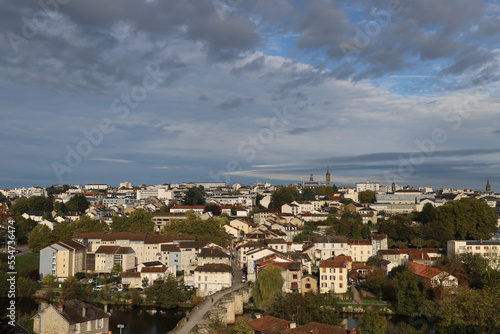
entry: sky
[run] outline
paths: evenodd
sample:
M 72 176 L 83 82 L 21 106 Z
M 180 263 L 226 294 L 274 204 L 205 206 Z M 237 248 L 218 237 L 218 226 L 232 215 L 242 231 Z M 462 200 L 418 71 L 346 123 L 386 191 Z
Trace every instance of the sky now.
M 0 0 L 0 188 L 105 183 L 114 186 L 126 181 L 136 184 L 157 184 L 190 181 L 288 184 L 305 181 L 312 172 L 316 181 L 325 181 L 326 167 L 330 168 L 332 183 L 339 185 L 368 181 L 398 185 L 483 189 L 489 177 L 493 190 L 500 189 L 500 61 L 500 6 L 497 1 L 464 0 L 362 0 L 357 2 L 334 0 L 185 0 L 181 1 L 135 0 L 109 1 L 95 0 Z

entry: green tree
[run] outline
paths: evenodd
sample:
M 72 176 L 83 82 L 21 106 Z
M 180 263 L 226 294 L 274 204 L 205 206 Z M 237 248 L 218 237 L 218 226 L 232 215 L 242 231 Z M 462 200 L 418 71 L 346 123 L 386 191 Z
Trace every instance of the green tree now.
M 380 295 L 382 292 L 384 288 L 387 283 L 387 278 L 385 274 L 382 270 L 376 270 L 367 274 L 366 282 L 366 286 L 369 290 L 375 294 Z
M 109 227 L 107 223 L 103 221 L 97 221 L 90 217 L 84 214 L 80 216 L 80 218 L 71 223 L 71 227 L 73 230 L 73 237 L 77 236 L 79 233 L 98 232 L 109 232 Z
M 436 209 L 433 204 L 429 203 L 426 203 L 423 208 L 421 212 L 417 215 L 417 219 L 422 223 L 427 223 L 435 220 L 436 218 Z
M 222 210 L 220 206 L 218 204 L 214 203 L 209 203 L 205 205 L 204 212 L 210 212 L 215 216 L 220 216 L 222 212 Z
M 462 291 L 459 293 L 446 297 L 441 303 L 441 310 L 439 327 L 441 332 L 446 333 L 497 333 L 500 326 L 500 309 L 497 304 L 500 299 L 500 289 L 494 289 L 486 288 L 484 289 L 474 289 Z
M 408 266 L 399 266 L 399 272 L 396 272 L 394 279 L 394 284 L 396 292 L 396 310 L 398 314 L 410 316 L 412 315 L 419 314 L 419 307 L 423 302 L 424 297 L 422 291 L 421 291 L 416 277 L 409 268 Z
M 52 238 L 51 229 L 45 225 L 37 225 L 32 231 L 28 239 L 28 245 L 29 249 L 33 252 L 37 252 L 46 247 L 52 244 L 54 241 Z
M 18 217 L 16 216 L 20 216 L 27 211 L 30 211 L 29 202 L 28 198 L 22 197 L 18 199 L 17 199 L 12 205 L 10 209 L 12 215 Z
M 245 317 L 241 316 L 237 318 L 234 326 L 231 330 L 231 334 L 253 334 L 253 330 L 249 325 L 248 321 Z
M 339 200 L 339 202 L 345 205 L 348 205 L 355 202 L 350 198 L 341 198 L 343 199 Z
M 113 233 L 120 232 L 129 232 L 131 229 L 131 223 L 128 217 L 126 216 L 120 216 L 116 215 L 112 217 L 112 222 L 110 225 L 111 230 Z
M 37 290 L 39 286 L 38 283 L 26 277 L 19 277 L 17 281 L 16 287 L 17 289 L 17 297 L 24 298 L 30 298 Z
M 62 283 L 61 291 L 60 296 L 61 294 L 61 299 L 66 300 L 76 299 L 81 300 L 85 299 L 85 293 L 84 288 L 78 280 L 73 276 L 69 276 L 63 284 Z
M 385 220 L 386 219 L 381 220 L 379 224 L 379 232 L 382 233 L 387 234 L 390 239 L 397 241 L 403 241 L 408 242 L 414 238 L 419 237 L 419 232 L 417 228 L 413 223 L 411 219 L 407 216 L 399 215 L 392 215 L 389 219 Z
M 337 187 L 335 186 L 319 186 L 314 189 L 314 190 L 316 194 L 328 196 L 334 196 L 335 192 L 337 191 Z
M 29 211 L 45 211 L 45 206 L 46 198 L 43 196 L 31 196 L 28 200 Z
M 33 229 L 37 226 L 37 222 L 29 218 L 27 219 L 19 215 L 16 219 L 16 232 L 19 243 L 26 243 L 27 240 L 29 235 Z
M 124 271 L 123 270 L 122 266 L 118 263 L 114 264 L 111 270 L 111 273 L 114 274 L 120 274 Z
M 86 197 L 82 194 L 79 194 L 72 197 L 71 198 L 65 205 L 67 210 L 73 212 L 75 212 L 80 215 L 84 213 L 89 207 L 89 203 Z
M 6 203 L 8 202 L 8 198 L 2 193 L 0 193 L 0 203 Z
M 363 314 L 360 319 L 359 327 L 362 329 L 363 333 L 372 334 L 385 334 L 387 330 L 387 320 L 384 315 L 380 314 L 379 310 L 373 307 L 368 307 Z
M 448 240 L 453 239 L 471 239 L 473 240 L 490 239 L 497 228 L 497 216 L 494 209 L 488 206 L 487 202 L 482 199 L 470 198 L 464 198 L 458 201 L 451 201 L 436 209 L 436 219 L 424 225 L 431 231 L 427 234 L 433 234 L 440 231 L 438 240 L 444 243 Z
M 206 196 L 205 191 L 203 186 L 197 186 L 199 187 L 194 187 L 189 189 L 186 193 L 181 202 L 185 205 L 204 205 L 206 201 L 205 198 Z
M 70 223 L 66 221 L 62 221 L 61 223 L 56 224 L 53 231 L 52 230 L 53 240 L 57 241 L 70 240 L 73 238 L 74 234 L 74 229 Z
M 66 208 L 64 203 L 58 201 L 54 203 L 54 210 L 55 210 L 57 215 L 60 216 L 61 216 L 66 212 Z
M 327 294 L 320 294 L 308 293 L 304 295 L 297 293 L 293 293 L 291 294 L 281 294 L 276 297 L 271 306 L 270 314 L 276 317 L 285 319 L 289 321 L 296 321 L 299 325 L 304 325 L 311 322 L 317 322 L 332 325 L 337 325 L 341 322 L 340 310 L 337 297 Z
M 202 219 L 191 210 L 186 213 L 186 219 L 182 220 L 173 220 L 170 224 L 165 226 L 162 231 L 163 234 L 178 235 L 194 235 L 197 240 L 213 242 L 224 247 L 228 247 L 231 242 L 231 236 L 225 231 L 224 226 L 227 222 L 226 218 L 210 218 L 206 220 Z
M 131 289 L 130 292 L 130 296 L 131 304 L 134 306 L 138 306 L 142 304 L 143 300 L 143 299 L 142 295 L 140 291 L 136 289 Z
M 131 213 L 129 218 L 131 223 L 129 232 L 136 233 L 150 234 L 154 232 L 155 223 L 152 219 L 153 215 L 145 210 L 141 208 Z
M 232 216 L 236 216 L 237 214 L 237 208 L 233 206 L 231 208 L 231 214 Z
M 55 281 L 56 277 L 55 276 L 51 274 L 49 274 L 45 275 L 42 279 L 42 283 L 47 284 L 51 284 Z
M 180 303 L 186 300 L 185 294 L 183 292 L 182 287 L 177 280 L 173 275 L 168 275 L 165 280 L 158 280 L 154 282 L 151 286 L 147 288 L 145 292 L 149 299 L 154 301 L 156 305 L 165 308 L 174 308 L 178 307 Z
M 361 191 L 358 195 L 358 199 L 360 203 L 374 203 L 376 200 L 376 192 L 371 190 L 364 190 L 366 191 Z
M 282 187 L 277 190 L 271 195 L 270 208 L 275 208 L 279 210 L 281 210 L 282 205 L 289 203 L 290 203 L 296 200 L 295 196 L 299 193 L 296 187 L 292 185 Z
M 258 275 L 252 290 L 252 294 L 257 307 L 262 310 L 266 312 L 270 310 L 273 300 L 281 293 L 284 282 L 282 275 L 282 269 L 276 266 L 270 265 L 261 271 Z
M 302 193 L 295 195 L 297 201 L 298 200 L 307 201 L 311 201 L 315 200 L 315 193 L 311 188 L 307 187 L 303 189 Z

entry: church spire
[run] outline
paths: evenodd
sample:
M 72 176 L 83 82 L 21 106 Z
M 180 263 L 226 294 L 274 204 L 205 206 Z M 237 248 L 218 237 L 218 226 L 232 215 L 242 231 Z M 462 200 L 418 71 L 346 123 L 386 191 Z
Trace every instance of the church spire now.
M 331 184 L 331 178 L 329 168 L 329 166 L 327 166 L 326 178 L 325 182 L 326 180 L 325 184 L 326 182 L 326 186 L 330 186 Z
M 491 192 L 491 186 L 489 181 L 489 177 L 488 176 L 486 187 L 486 192 Z

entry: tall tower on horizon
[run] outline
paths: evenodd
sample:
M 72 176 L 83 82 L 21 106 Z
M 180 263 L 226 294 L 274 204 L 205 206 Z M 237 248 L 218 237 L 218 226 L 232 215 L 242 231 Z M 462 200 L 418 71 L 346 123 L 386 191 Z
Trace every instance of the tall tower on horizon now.
M 491 186 L 489 181 L 489 177 L 488 176 L 486 187 L 486 192 L 491 192 Z
M 329 169 L 329 166 L 327 166 L 326 178 L 325 182 L 326 180 L 325 184 L 326 182 L 326 186 L 330 186 L 331 184 L 331 177 Z

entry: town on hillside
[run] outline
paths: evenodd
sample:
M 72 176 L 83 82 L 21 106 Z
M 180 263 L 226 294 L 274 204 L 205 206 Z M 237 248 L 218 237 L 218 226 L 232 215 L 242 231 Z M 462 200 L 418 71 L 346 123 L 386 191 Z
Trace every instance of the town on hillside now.
M 331 183 L 330 167 L 326 169 L 325 182 L 315 181 L 312 172 L 308 181 L 287 185 L 273 185 L 266 183 L 228 185 L 223 182 L 185 182 L 181 184 L 135 185 L 125 182 L 114 188 L 106 184 L 60 185 L 0 190 L 0 229 L 7 234 L 11 222 L 15 222 L 16 240 L 15 259 L 36 255 L 37 269 L 18 280 L 18 294 L 43 300 L 35 316 L 17 323 L 30 328 L 30 333 L 47 333 L 55 327 L 58 332 L 109 333 L 109 313 L 91 302 L 117 303 L 154 306 L 167 309 L 184 305 L 215 303 L 226 312 L 219 327 L 231 333 L 399 333 L 457 332 L 464 328 L 472 328 L 474 333 L 493 333 L 495 328 L 500 328 L 498 308 L 482 309 L 482 304 L 498 303 L 500 287 L 500 194 L 493 192 L 488 178 L 484 190 L 418 188 L 367 181 L 359 182 L 352 186 L 337 186 Z M 197 316 L 193 309 L 173 332 L 211 333 L 213 323 L 193 323 Z M 222 296 L 240 292 L 239 288 L 249 292 L 243 297 L 247 317 L 241 317 L 244 305 L 224 308 Z M 356 328 L 351 328 L 341 319 L 344 313 L 360 314 Z M 405 316 L 408 321 L 388 325 L 387 318 L 393 315 Z M 13 255 L 5 239 L 0 240 L 3 256 Z M 426 319 L 424 325 L 414 325 L 416 318 Z M 8 271 L 3 264 L 2 275 Z

